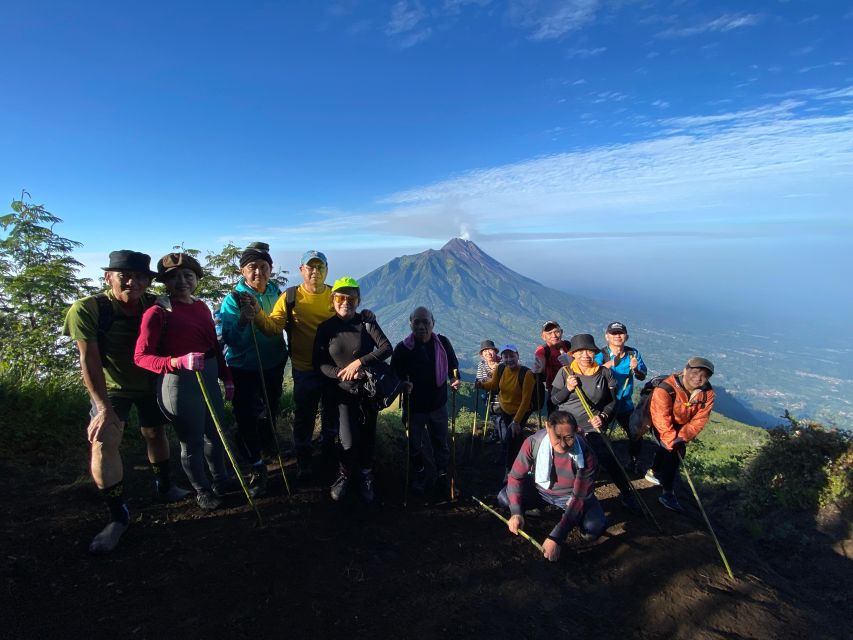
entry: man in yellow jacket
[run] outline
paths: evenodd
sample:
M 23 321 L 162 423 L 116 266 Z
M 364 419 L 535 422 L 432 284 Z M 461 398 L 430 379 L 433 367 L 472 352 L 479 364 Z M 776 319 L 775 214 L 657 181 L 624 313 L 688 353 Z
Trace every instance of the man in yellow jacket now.
M 500 410 L 496 417 L 496 424 L 502 447 L 505 468 L 508 472 L 516 457 L 523 441 L 521 430 L 531 413 L 531 402 L 535 388 L 536 376 L 527 368 L 520 365 L 518 349 L 513 343 L 501 346 L 500 352 L 502 361 L 490 379 L 477 381 L 475 385 L 488 391 L 499 391 Z

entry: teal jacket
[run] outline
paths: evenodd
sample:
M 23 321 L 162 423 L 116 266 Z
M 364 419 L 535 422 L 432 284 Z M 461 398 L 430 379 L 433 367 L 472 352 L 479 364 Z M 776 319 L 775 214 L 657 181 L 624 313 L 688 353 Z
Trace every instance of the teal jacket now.
M 226 354 L 226 362 L 231 367 L 253 370 L 258 370 L 258 363 L 252 337 L 252 326 L 247 324 L 244 328 L 239 327 L 240 308 L 232 293 L 222 301 L 220 312 L 222 324 L 221 323 L 223 341 L 228 347 Z M 261 358 L 263 369 L 268 369 L 284 363 L 288 357 L 283 334 L 269 337 L 256 329 L 255 333 Z M 235 287 L 237 293 L 250 293 L 257 299 L 264 312 L 269 314 L 281 294 L 277 285 L 270 280 L 264 293 L 259 293 L 246 284 L 242 276 Z

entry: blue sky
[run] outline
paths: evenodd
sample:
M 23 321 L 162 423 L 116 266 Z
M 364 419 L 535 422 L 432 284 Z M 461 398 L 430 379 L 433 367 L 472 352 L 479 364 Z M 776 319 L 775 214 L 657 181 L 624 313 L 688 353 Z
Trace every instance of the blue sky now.
M 303 249 L 320 248 L 330 256 L 332 275 L 362 275 L 397 255 L 438 247 L 453 235 L 467 236 L 510 267 L 552 286 L 612 299 L 617 286 L 632 281 L 629 296 L 688 304 L 813 328 L 818 336 L 848 323 L 853 299 L 847 266 L 853 232 L 853 10 L 848 2 L 767 2 L 459 0 L 376 2 L 4 2 L 0 14 L 6 31 L 0 47 L 0 68 L 6 89 L 0 112 L 4 152 L 0 158 L 0 190 L 10 201 L 24 189 L 64 220 L 60 232 L 85 244 L 79 256 L 93 276 L 111 248 L 138 248 L 158 257 L 176 244 L 205 249 L 263 239 L 281 264 L 294 272 Z

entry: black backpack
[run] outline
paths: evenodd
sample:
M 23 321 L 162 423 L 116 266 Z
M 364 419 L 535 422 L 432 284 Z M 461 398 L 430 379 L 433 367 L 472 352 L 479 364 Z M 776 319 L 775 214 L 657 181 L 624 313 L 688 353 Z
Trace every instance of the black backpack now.
M 664 389 L 669 395 L 673 403 L 675 400 L 676 394 L 675 390 L 670 384 L 664 381 L 672 374 L 658 376 L 645 383 L 640 393 L 640 398 L 631 415 L 629 423 L 629 430 L 632 440 L 640 440 L 643 436 L 652 427 L 650 412 L 650 404 L 653 391 L 659 387 Z
M 547 393 L 544 380 L 544 374 L 534 374 L 535 380 L 534 390 L 531 399 L 529 408 L 530 412 L 539 413 L 545 404 Z M 529 369 L 523 365 L 519 365 L 520 370 L 518 377 L 519 388 L 523 388 L 523 384 Z M 499 393 L 500 384 L 500 380 L 506 365 L 502 363 L 498 365 L 496 376 L 496 382 Z
M 103 365 L 106 366 L 106 334 L 117 319 L 115 315 L 111 300 L 104 291 L 93 296 L 97 304 L 98 312 L 97 342 Z M 143 312 L 156 303 L 157 299 L 155 295 L 145 292 L 141 299 Z M 128 317 L 123 315 L 118 318 L 118 320 L 128 323 L 133 323 L 138 333 L 141 322 L 142 313 L 138 316 Z

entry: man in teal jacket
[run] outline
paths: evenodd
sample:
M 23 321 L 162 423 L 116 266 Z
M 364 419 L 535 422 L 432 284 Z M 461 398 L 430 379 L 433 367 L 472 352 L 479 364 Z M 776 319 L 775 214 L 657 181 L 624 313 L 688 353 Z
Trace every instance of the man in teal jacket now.
M 235 287 L 235 292 L 226 297 L 220 308 L 222 337 L 227 346 L 226 359 L 234 379 L 235 393 L 232 403 L 234 416 L 238 429 L 238 440 L 241 451 L 252 467 L 250 491 L 255 498 L 266 493 L 267 469 L 263 454 L 271 455 L 275 450 L 273 427 L 269 422 L 265 409 L 260 376 L 262 371 L 266 384 L 272 416 L 277 415 L 281 393 L 284 369 L 288 357 L 283 335 L 267 336 L 258 331 L 255 336 L 261 359 L 259 364 L 253 339 L 253 329 L 248 305 L 240 305 L 240 295 L 252 295 L 266 313 L 270 313 L 281 293 L 278 285 L 270 280 L 273 264 L 267 243 L 250 243 L 241 255 L 240 264 L 242 276 Z

